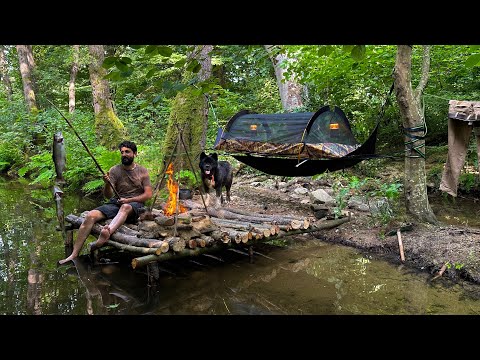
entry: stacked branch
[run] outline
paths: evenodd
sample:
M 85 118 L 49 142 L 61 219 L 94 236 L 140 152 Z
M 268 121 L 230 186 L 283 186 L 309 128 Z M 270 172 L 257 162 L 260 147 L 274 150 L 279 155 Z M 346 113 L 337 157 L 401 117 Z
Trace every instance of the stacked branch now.
M 206 210 L 202 205 L 186 199 L 183 204 L 190 210 L 177 216 L 165 216 L 161 210 L 153 209 L 152 216 L 142 219 L 136 224 L 125 224 L 119 227 L 111 236 L 106 245 L 143 256 L 133 258 L 132 267 L 136 268 L 155 261 L 160 261 L 201 254 L 232 246 L 254 244 L 258 242 L 282 238 L 288 236 L 323 230 L 338 226 L 350 219 L 346 218 L 321 222 L 315 224 L 308 219 L 286 215 L 272 215 L 247 212 L 232 208 L 210 208 Z M 82 216 L 69 215 L 64 219 L 72 224 L 73 228 L 79 228 L 84 219 L 85 212 Z M 92 229 L 92 235 L 99 235 L 103 226 L 112 220 L 107 220 L 94 225 Z

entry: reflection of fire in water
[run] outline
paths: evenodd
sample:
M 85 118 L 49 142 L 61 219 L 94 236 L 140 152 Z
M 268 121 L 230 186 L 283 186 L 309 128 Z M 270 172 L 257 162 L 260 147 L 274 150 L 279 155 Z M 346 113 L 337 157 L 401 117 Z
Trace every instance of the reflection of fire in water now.
M 169 191 L 169 196 L 166 205 L 164 209 L 164 215 L 169 216 L 173 215 L 176 213 L 178 189 L 178 184 L 173 179 L 173 163 L 170 163 L 166 171 L 169 176 L 167 182 L 167 188 Z M 178 203 L 178 213 L 183 213 L 189 210 L 180 203 Z

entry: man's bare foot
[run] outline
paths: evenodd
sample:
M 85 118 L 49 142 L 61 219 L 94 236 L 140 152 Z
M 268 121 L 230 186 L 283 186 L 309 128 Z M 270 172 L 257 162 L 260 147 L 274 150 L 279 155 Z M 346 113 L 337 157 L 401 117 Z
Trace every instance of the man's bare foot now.
M 70 261 L 71 261 L 77 257 L 75 256 L 73 254 L 64 259 L 58 261 L 57 264 L 58 265 L 62 265 Z
M 102 229 L 98 238 L 95 244 L 96 247 L 100 247 L 109 240 L 110 236 L 110 230 L 109 225 L 105 225 Z

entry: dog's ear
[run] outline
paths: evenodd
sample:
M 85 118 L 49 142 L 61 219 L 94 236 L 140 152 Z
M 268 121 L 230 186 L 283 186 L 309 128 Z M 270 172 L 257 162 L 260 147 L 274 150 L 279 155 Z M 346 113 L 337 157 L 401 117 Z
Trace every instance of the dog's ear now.
M 214 153 L 210 156 L 216 161 L 218 161 L 218 157 L 217 153 Z
M 200 155 L 200 160 L 201 160 L 206 157 L 208 156 L 204 153 L 206 152 L 202 152 Z

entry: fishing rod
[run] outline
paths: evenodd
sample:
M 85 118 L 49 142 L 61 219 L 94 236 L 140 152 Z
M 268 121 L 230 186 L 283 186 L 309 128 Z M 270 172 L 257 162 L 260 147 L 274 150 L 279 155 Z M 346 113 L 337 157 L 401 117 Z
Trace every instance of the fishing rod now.
M 105 173 L 87 146 L 81 138 L 67 117 L 65 117 L 61 111 L 48 99 L 46 99 L 57 111 L 66 121 L 84 147 L 93 160 L 95 164 L 102 174 L 103 175 L 105 176 Z M 118 199 L 122 198 L 121 197 L 116 190 L 113 184 L 110 180 L 111 179 L 107 179 L 108 182 Z

